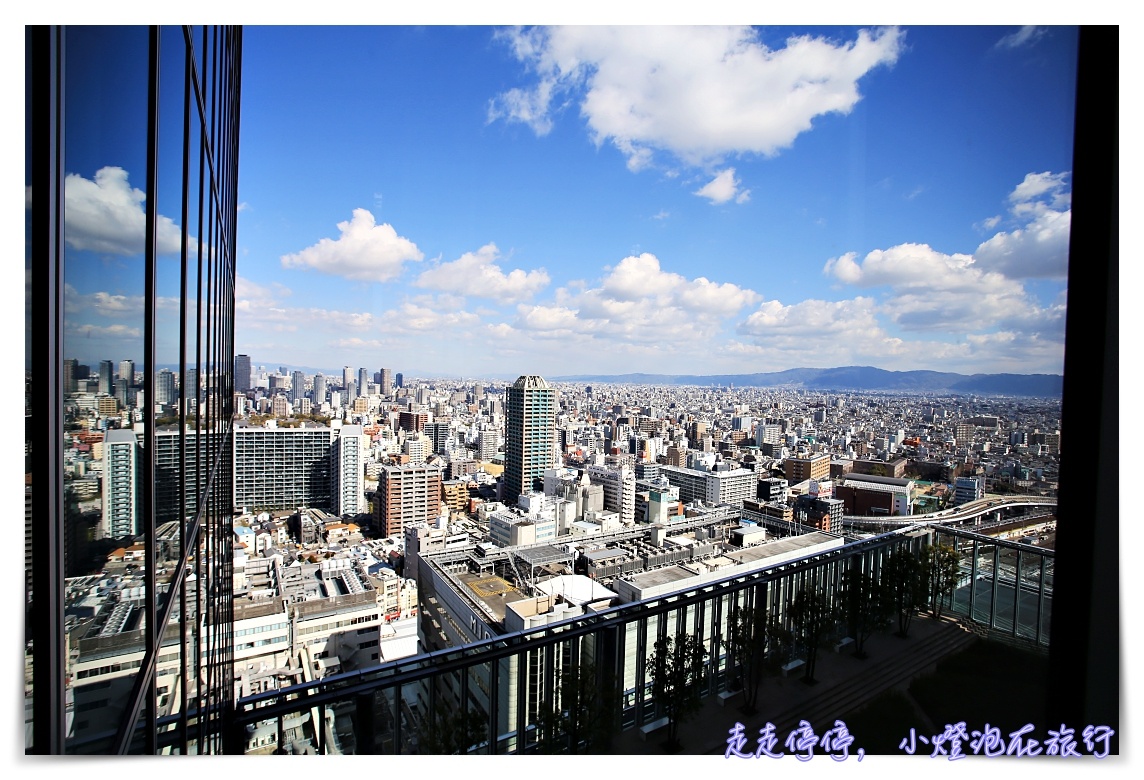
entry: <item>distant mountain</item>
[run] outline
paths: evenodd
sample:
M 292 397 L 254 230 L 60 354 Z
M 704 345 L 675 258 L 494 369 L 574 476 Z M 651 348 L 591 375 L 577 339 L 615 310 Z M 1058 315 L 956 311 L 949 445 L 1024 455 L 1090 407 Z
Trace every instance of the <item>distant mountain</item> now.
M 551 381 L 615 383 L 621 384 L 723 386 L 791 388 L 824 391 L 875 391 L 973 393 L 987 395 L 1009 395 L 1031 397 L 1061 397 L 1064 377 L 1050 374 L 982 374 L 966 375 L 949 372 L 923 371 L 890 371 L 868 366 L 849 366 L 836 368 L 798 368 L 777 372 L 728 375 L 669 375 L 638 373 L 618 375 L 584 375 L 548 377 Z

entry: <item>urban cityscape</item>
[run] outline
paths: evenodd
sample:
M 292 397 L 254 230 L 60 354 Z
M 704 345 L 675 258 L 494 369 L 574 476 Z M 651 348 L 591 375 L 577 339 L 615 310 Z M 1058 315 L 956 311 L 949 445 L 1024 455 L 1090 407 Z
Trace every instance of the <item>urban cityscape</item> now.
M 50 71 L 51 95 L 27 97 L 52 209 L 28 206 L 28 246 L 50 262 L 28 265 L 29 290 L 26 351 L 24 729 L 26 754 L 668 754 L 841 760 L 879 754 L 1108 756 L 1119 752 L 1119 720 L 1057 723 L 1048 674 L 1062 631 L 1057 538 L 1071 539 L 1061 486 L 1062 434 L 1079 457 L 1088 428 L 1061 430 L 1069 392 L 1064 345 L 1071 211 L 1077 28 L 706 30 L 683 28 L 612 29 L 326 30 L 208 27 L 61 28 L 28 29 L 28 59 Z M 424 182 L 378 177 L 371 192 L 336 170 L 302 215 L 264 172 L 290 143 L 264 135 L 279 117 L 266 78 L 307 35 L 319 46 L 347 34 L 355 59 L 378 34 L 385 62 L 427 42 L 450 49 L 436 79 L 469 47 L 501 63 L 494 90 L 472 69 L 455 87 L 484 90 L 483 129 L 467 142 L 434 135 L 444 158 L 465 142 L 487 146 L 466 176 L 480 176 L 512 155 L 611 170 L 565 180 L 578 201 L 594 186 L 617 190 L 567 214 L 598 221 L 639 185 L 656 193 L 584 239 L 578 258 L 551 216 L 551 243 L 481 202 L 463 206 L 426 165 Z M 1027 97 L 1055 118 L 1028 147 L 982 135 L 978 155 L 999 168 L 964 194 L 923 208 L 929 187 L 951 189 L 961 152 L 928 171 L 878 169 L 888 148 L 866 158 L 867 223 L 824 201 L 797 226 L 762 182 L 805 157 L 816 136 L 845 147 L 853 123 L 891 105 L 879 87 L 934 45 L 979 47 L 981 69 L 1025 73 Z M 735 53 L 755 78 L 778 77 L 787 58 L 807 72 L 768 88 L 811 103 L 785 127 L 708 125 L 682 107 L 721 77 L 704 47 Z M 991 677 L 1008 709 L 948 713 L 974 698 L 948 692 Z M 432 190 L 457 224 L 440 231 L 413 204 Z M 113 79 L 130 80 L 117 103 L 95 98 Z M 1011 84 L 991 87 L 981 105 L 1009 100 Z M 676 105 L 660 89 L 696 78 Z M 682 46 L 687 66 L 665 66 L 670 49 Z M 588 133 L 570 139 L 574 104 Z M 1069 57 L 1046 66 L 1036 47 Z M 630 100 L 628 121 L 605 102 Z M 523 184 L 518 209 L 541 192 Z M 796 250 L 796 235 L 828 227 Z

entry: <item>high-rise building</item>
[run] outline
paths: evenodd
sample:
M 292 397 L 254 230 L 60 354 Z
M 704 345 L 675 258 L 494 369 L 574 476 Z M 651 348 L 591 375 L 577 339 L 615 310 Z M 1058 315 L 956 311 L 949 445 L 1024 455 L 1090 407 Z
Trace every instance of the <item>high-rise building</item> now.
M 404 388 L 404 380 L 403 373 L 399 372 L 395 374 L 395 383 L 396 387 L 400 388 Z
M 334 489 L 334 504 L 332 508 L 336 515 L 357 514 L 366 511 L 364 488 L 365 443 L 363 429 L 361 425 L 347 425 L 342 427 L 333 446 L 331 475 Z
M 166 405 L 172 403 L 177 398 L 175 386 L 174 375 L 169 369 L 164 368 L 157 373 L 156 380 L 156 388 L 155 403 L 162 405 Z
M 388 396 L 392 394 L 393 388 L 393 378 L 391 369 L 385 368 L 381 368 L 380 373 L 379 382 L 381 395 Z
M 245 392 L 251 389 L 251 363 L 249 355 L 237 355 L 235 358 L 235 390 L 239 392 Z
M 319 406 L 326 401 L 326 377 L 321 373 L 317 373 L 314 377 L 311 397 L 314 405 Z
M 69 359 L 65 359 L 63 363 L 63 391 L 65 395 L 72 393 L 77 392 L 77 384 L 78 360 L 74 358 Z
M 626 465 L 615 467 L 590 465 L 587 470 L 590 481 L 604 487 L 604 510 L 619 512 L 621 521 L 626 527 L 635 523 L 635 503 L 636 479 L 634 470 Z
M 421 465 L 386 466 L 380 471 L 374 510 L 375 524 L 384 535 L 402 537 L 407 526 L 422 522 L 434 524 L 440 512 L 442 472 L 440 468 Z
M 135 361 L 128 359 L 120 361 L 118 368 L 118 379 L 126 379 L 128 384 L 133 384 L 135 380 Z
M 37 301 L 28 307 L 29 329 L 45 347 L 28 353 L 32 374 L 46 389 L 31 457 L 36 476 L 30 594 L 26 607 L 25 750 L 35 754 L 220 753 L 234 748 L 233 561 L 231 484 L 223 463 L 232 417 L 239 79 L 241 72 L 241 29 L 220 27 L 25 27 L 26 119 L 28 189 L 36 193 L 28 208 L 26 266 Z M 99 593 L 78 590 L 68 575 L 99 575 L 107 560 L 67 560 L 68 548 L 79 549 L 71 520 L 86 524 L 91 511 L 72 512 L 77 479 L 65 485 L 65 455 L 80 434 L 65 423 L 63 357 L 92 361 L 114 348 L 136 356 L 118 371 L 124 390 L 134 387 L 136 367 L 140 371 L 142 403 L 130 429 L 112 429 L 101 443 L 104 491 L 95 526 L 114 538 L 131 537 L 124 577 L 107 578 Z M 184 522 L 159 526 L 157 518 L 172 511 L 157 483 L 156 408 L 162 364 L 185 367 L 206 378 L 203 411 L 193 425 L 217 433 L 219 440 L 196 442 L 206 480 L 184 466 L 193 439 L 182 437 L 174 495 L 193 489 L 198 510 Z M 115 182 L 140 196 L 130 203 L 139 220 L 119 221 L 111 239 L 72 205 L 74 182 Z M 114 344 L 103 337 L 90 309 L 64 306 L 66 296 L 118 295 L 124 290 L 141 305 L 115 319 L 120 334 Z M 113 362 L 100 361 L 97 388 L 113 405 Z M 83 593 L 91 617 L 78 620 L 68 608 Z M 107 274 L 107 258 L 116 260 L 115 274 Z
M 359 368 L 358 372 L 357 387 L 359 396 L 364 396 L 368 394 L 369 378 L 369 371 L 365 368 Z
M 234 427 L 233 450 L 233 484 L 234 506 L 253 511 L 280 509 L 296 509 L 302 506 L 331 511 L 330 455 L 333 439 L 331 428 L 311 424 L 296 428 L 258 427 L 240 423 Z
M 101 394 L 112 395 L 113 391 L 113 363 L 109 360 L 102 360 L 100 363 L 98 387 L 97 392 Z
M 138 444 L 136 435 L 130 429 L 115 429 L 107 432 L 103 444 L 103 520 L 101 530 L 103 538 L 119 539 L 137 534 L 138 508 L 137 456 Z
M 305 394 L 305 376 L 303 372 L 297 370 L 292 373 L 292 378 L 290 398 L 291 402 L 296 405 L 302 400 Z
M 342 402 L 347 406 L 351 405 L 353 401 L 357 396 L 357 390 L 352 369 L 349 365 L 343 368 L 343 395 Z
M 526 375 L 518 378 L 506 391 L 505 430 L 505 464 L 502 502 L 513 505 L 521 492 L 532 492 L 535 480 L 543 480 L 545 470 L 554 464 L 555 456 L 555 392 L 542 377 Z

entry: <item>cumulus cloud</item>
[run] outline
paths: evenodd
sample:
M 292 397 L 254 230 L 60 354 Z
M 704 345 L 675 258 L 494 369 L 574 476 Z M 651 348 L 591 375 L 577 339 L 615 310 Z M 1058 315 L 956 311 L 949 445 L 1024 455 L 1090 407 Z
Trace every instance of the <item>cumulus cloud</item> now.
M 1036 306 L 1021 284 L 998 273 L 975 267 L 973 256 L 961 254 L 944 254 L 925 244 L 903 244 L 884 250 L 872 250 L 860 262 L 853 253 L 828 260 L 823 272 L 845 283 L 864 288 L 887 287 L 890 291 L 884 302 L 884 309 L 889 317 L 901 327 L 908 330 L 930 330 L 977 331 L 991 327 L 1014 310 Z
M 719 173 L 709 182 L 693 194 L 707 198 L 714 204 L 720 204 L 734 199 L 738 203 L 743 203 L 749 200 L 750 190 L 739 190 L 740 181 L 735 178 L 735 169 L 731 167 L 724 170 Z
M 107 166 L 98 170 L 93 179 L 89 180 L 78 174 L 66 174 L 65 185 L 65 239 L 67 244 L 77 249 L 124 256 L 138 255 L 144 253 L 146 217 L 143 205 L 146 199 L 146 193 L 129 185 L 127 171 L 117 166 Z M 156 226 L 157 249 L 160 254 L 178 253 L 181 248 L 181 231 L 170 218 L 159 215 Z
M 1048 32 L 1048 28 L 1029 25 L 1025 25 L 1015 32 L 1003 37 L 995 43 L 995 48 L 1004 49 L 1015 49 L 1023 46 L 1035 44 L 1040 39 Z
M 1009 195 L 1010 213 L 1015 224 L 1011 230 L 999 232 L 981 244 L 975 252 L 976 262 L 980 268 L 999 272 L 1010 278 L 1051 278 L 1062 279 L 1067 276 L 1068 249 L 1071 226 L 1071 194 L 1068 183 L 1069 173 L 1028 173 Z
M 813 333 L 813 339 L 846 337 L 855 334 L 862 334 L 866 337 L 881 330 L 875 316 L 876 305 L 874 299 L 863 297 L 835 302 L 811 299 L 792 305 L 784 305 L 776 300 L 765 301 L 736 328 L 738 333 L 761 339 L 771 339 L 789 337 L 805 342 L 809 334 Z
M 516 29 L 501 35 L 534 79 L 531 87 L 508 89 L 490 102 L 488 119 L 524 122 L 540 136 L 550 131 L 556 114 L 571 103 L 577 103 L 595 143 L 611 142 L 627 159 L 629 168 L 636 171 L 650 164 L 654 151 L 665 151 L 690 165 L 702 165 L 734 153 L 778 154 L 824 114 L 849 112 L 859 100 L 858 81 L 877 66 L 894 64 L 902 47 L 904 34 L 896 28 L 861 30 L 853 41 L 836 43 L 820 37 L 794 36 L 774 50 L 760 41 L 756 31 L 748 27 L 568 27 Z
M 702 342 L 715 336 L 726 319 L 759 300 L 757 293 L 730 283 L 713 282 L 703 277 L 692 279 L 662 269 L 656 255 L 645 253 L 625 258 L 607 273 L 597 286 L 574 290 L 560 289 L 551 303 L 518 306 L 515 328 L 544 338 L 593 337 L 608 341 L 610 347 L 623 343 L 649 345 L 662 341 L 668 331 L 676 344 L 692 339 Z
M 529 271 L 514 269 L 506 275 L 498 265 L 500 254 L 495 244 L 489 243 L 474 252 L 467 252 L 456 260 L 440 264 L 421 273 L 415 283 L 418 286 L 461 295 L 481 297 L 513 303 L 531 298 L 549 284 L 549 276 L 544 269 Z
M 297 253 L 281 256 L 283 268 L 310 268 L 333 275 L 357 281 L 386 282 L 398 277 L 407 261 L 421 261 L 423 254 L 412 241 L 398 235 L 389 223 L 376 224 L 373 214 L 366 209 L 358 208 L 353 211 L 352 220 L 338 223 L 340 235 L 337 239 L 323 238 L 317 243 Z
M 286 305 L 283 300 L 290 297 L 291 291 L 280 284 L 262 285 L 240 276 L 236 276 L 235 291 L 235 304 L 236 320 L 240 329 L 292 333 L 298 331 L 300 326 L 309 329 L 325 330 L 331 333 L 342 333 L 347 330 L 360 331 L 368 330 L 375 326 L 374 316 L 368 312 L 351 312 L 313 307 L 294 307 Z

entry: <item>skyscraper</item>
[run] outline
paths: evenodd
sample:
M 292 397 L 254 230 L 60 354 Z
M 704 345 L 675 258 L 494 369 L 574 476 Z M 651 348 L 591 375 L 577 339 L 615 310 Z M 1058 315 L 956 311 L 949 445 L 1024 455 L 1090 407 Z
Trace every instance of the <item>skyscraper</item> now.
M 296 405 L 305 395 L 305 376 L 303 372 L 297 370 L 292 373 L 292 379 L 290 401 Z
M 251 387 L 251 363 L 249 355 L 237 355 L 235 358 L 235 390 L 239 392 L 247 392 Z
M 102 360 L 100 363 L 98 387 L 97 393 L 111 395 L 113 391 L 113 365 L 111 360 Z
M 333 448 L 331 475 L 334 489 L 333 510 L 337 515 L 356 514 L 366 511 L 364 495 L 364 470 L 365 462 L 364 453 L 363 428 L 359 425 L 347 425 L 342 427 Z
M 164 368 L 157 373 L 156 380 L 156 391 L 155 402 L 161 405 L 165 405 L 173 402 L 176 397 L 174 374 L 168 369 Z
M 542 377 L 525 375 L 518 378 L 506 391 L 505 465 L 502 501 L 507 504 L 513 504 L 521 493 L 531 491 L 535 479 L 543 479 L 544 471 L 553 464 L 555 449 L 555 392 Z
M 39 754 L 226 753 L 234 707 L 232 496 L 229 463 L 232 412 L 239 80 L 241 71 L 241 29 L 221 27 L 85 27 L 25 27 L 26 125 L 29 194 L 26 265 L 37 302 L 28 306 L 29 327 L 46 346 L 29 353 L 32 374 L 48 388 L 31 454 L 36 481 L 25 665 L 32 673 L 25 698 L 26 752 Z M 134 537 L 132 566 L 105 580 L 90 615 L 77 621 L 65 607 L 78 597 L 65 573 L 71 486 L 65 484 L 65 452 L 79 442 L 65 415 L 62 362 L 66 354 L 88 363 L 115 349 L 136 356 L 120 365 L 121 385 L 127 390 L 141 371 L 143 405 L 132 429 L 109 430 L 103 445 L 103 514 L 97 525 L 108 537 Z M 170 434 L 175 456 L 168 463 L 169 491 L 157 487 L 156 402 L 161 384 L 159 362 L 177 367 L 178 377 L 204 378 L 202 411 L 190 426 L 214 435 Z M 125 295 L 141 304 L 109 321 L 101 311 L 64 306 L 65 295 Z M 113 393 L 113 363 L 102 359 L 97 390 Z M 140 196 L 121 203 L 105 200 L 109 181 Z M 167 505 L 189 491 L 196 498 L 193 514 Z M 91 220 L 89 209 L 117 213 L 121 220 Z M 80 204 L 74 193 L 86 185 L 97 199 Z M 108 563 L 98 560 L 75 574 L 97 574 Z M 183 521 L 160 528 L 157 518 L 172 515 Z M 193 448 L 202 468 L 186 463 Z
M 367 395 L 369 380 L 369 374 L 367 369 L 363 368 L 359 368 L 358 375 L 358 395 L 361 396 Z
M 392 394 L 393 388 L 393 377 L 391 369 L 383 368 L 380 371 L 380 380 L 379 382 L 381 395 L 386 396 Z
M 343 369 L 343 396 L 342 401 L 345 406 L 350 406 L 357 395 L 355 381 L 352 368 L 346 365 Z
M 314 375 L 312 391 L 312 402 L 316 407 L 320 407 L 326 400 L 326 378 L 321 372 Z
M 137 463 L 137 439 L 133 431 L 116 429 L 107 432 L 104 440 L 103 509 L 101 533 L 105 538 L 116 539 L 134 536 L 137 532 L 138 504 Z

